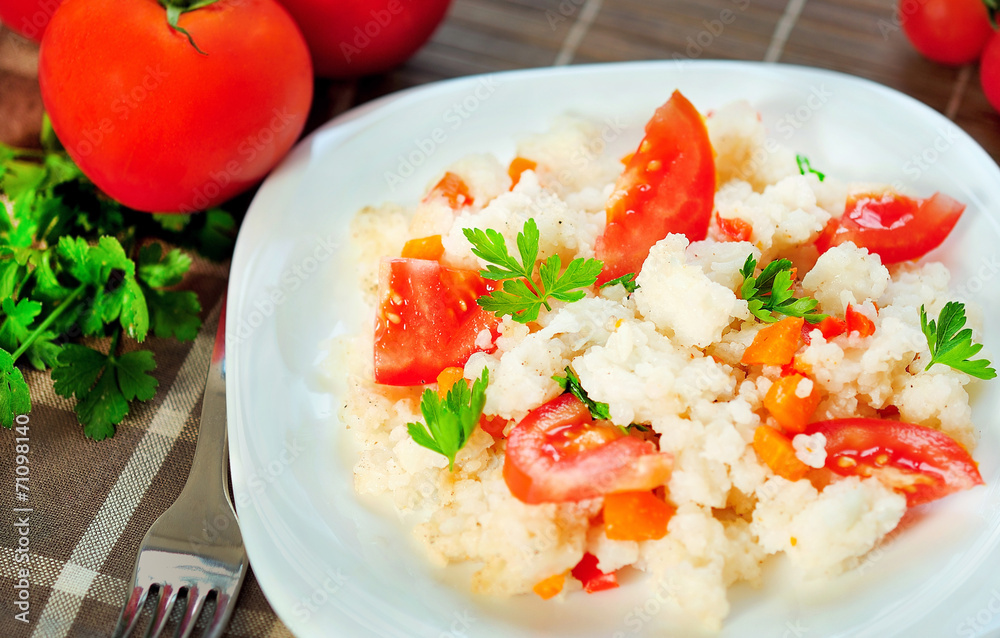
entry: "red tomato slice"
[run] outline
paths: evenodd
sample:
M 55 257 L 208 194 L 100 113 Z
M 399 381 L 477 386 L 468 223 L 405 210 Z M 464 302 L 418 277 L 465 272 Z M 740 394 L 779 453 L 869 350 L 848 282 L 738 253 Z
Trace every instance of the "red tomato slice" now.
M 965 205 L 941 193 L 936 193 L 929 198 L 917 200 L 892 192 L 883 194 L 854 196 L 848 199 L 844 213 L 839 220 L 832 220 L 815 244 L 821 253 L 834 246 L 850 241 L 879 255 L 883 264 L 888 264 L 918 259 L 941 244 L 952 230 L 965 209 Z
M 582 583 L 584 590 L 588 593 L 592 593 L 603 590 L 615 588 L 619 586 L 615 572 L 607 573 L 602 572 L 598 567 L 598 560 L 596 556 L 588 552 L 584 554 L 581 560 L 571 571 L 571 575 Z
M 938 499 L 955 492 L 982 485 L 983 481 L 974 461 L 965 449 L 949 436 L 935 429 L 903 422 L 868 418 L 847 418 L 813 423 L 806 428 L 805 434 L 822 433 L 826 438 L 826 468 L 840 475 L 874 476 L 888 486 L 906 496 L 908 506 L 914 506 Z
M 607 227 L 596 243 L 596 254 L 604 263 L 604 269 L 597 281 L 601 283 L 631 272 L 638 273 L 653 244 L 671 233 L 682 233 L 692 241 L 704 239 L 707 235 L 714 203 L 715 181 L 714 155 L 703 118 L 685 97 L 676 90 L 670 99 L 656 111 L 646 126 L 646 133 L 636 152 L 631 156 L 607 204 Z
M 500 320 L 477 305 L 476 298 L 489 292 L 489 286 L 476 271 L 447 268 L 434 261 L 420 259 L 386 258 L 381 262 L 379 292 L 381 303 L 376 320 L 374 356 L 376 382 L 391 385 L 416 385 L 434 382 L 441 370 L 451 366 L 463 366 L 471 354 L 483 349 L 476 345 L 477 336 L 484 329 L 489 329 L 495 338 Z
M 509 432 L 503 472 L 506 483 L 515 497 L 527 503 L 577 501 L 619 491 L 648 490 L 667 483 L 672 466 L 672 455 L 658 452 L 654 443 L 623 434 L 608 423 L 594 422 L 587 407 L 572 394 L 563 394 L 532 411 Z

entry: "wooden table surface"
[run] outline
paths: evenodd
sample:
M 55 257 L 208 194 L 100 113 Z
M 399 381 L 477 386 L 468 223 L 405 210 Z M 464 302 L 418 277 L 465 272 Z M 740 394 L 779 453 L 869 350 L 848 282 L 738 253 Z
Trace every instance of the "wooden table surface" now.
M 1000 117 L 990 106 L 981 89 L 976 65 L 952 68 L 926 61 L 912 49 L 901 30 L 894 0 L 468 0 L 455 0 L 446 19 L 428 44 L 401 68 L 386 74 L 348 82 L 319 80 L 310 127 L 315 127 L 342 110 L 393 91 L 446 78 L 511 69 L 646 59 L 715 59 L 760 60 L 827 68 L 867 78 L 912 96 L 948 116 L 983 145 L 995 160 L 1000 159 Z M 42 108 L 36 82 L 37 47 L 0 28 L 0 141 L 24 145 L 35 141 Z
M 350 81 L 317 80 L 315 101 L 307 129 L 312 129 L 349 108 L 396 90 L 448 78 L 510 69 L 647 59 L 722 59 L 779 62 L 831 69 L 867 78 L 909 94 L 952 119 L 986 148 L 994 160 L 1000 160 L 1000 116 L 991 109 L 980 87 L 976 65 L 951 68 L 929 62 L 914 52 L 900 29 L 892 0 L 455 0 L 446 19 L 429 43 L 403 66 L 387 74 Z M 37 143 L 43 107 L 37 86 L 38 47 L 0 26 L 0 142 L 28 147 Z M 228 636 L 290 636 L 267 606 L 251 576 Z M 114 586 L 97 613 L 101 624 L 113 621 L 119 593 L 124 594 L 126 573 L 108 575 Z M 190 441 L 170 453 L 176 472 L 185 474 L 193 449 Z M 98 629 L 83 629 L 79 617 L 65 635 L 101 635 Z M 212 300 L 217 299 L 225 282 L 221 275 Z M 158 511 L 149 510 L 144 520 L 152 520 Z M 34 384 L 45 384 L 44 377 L 34 376 Z M 126 444 L 117 437 L 108 446 Z M 122 552 L 135 552 L 124 542 Z

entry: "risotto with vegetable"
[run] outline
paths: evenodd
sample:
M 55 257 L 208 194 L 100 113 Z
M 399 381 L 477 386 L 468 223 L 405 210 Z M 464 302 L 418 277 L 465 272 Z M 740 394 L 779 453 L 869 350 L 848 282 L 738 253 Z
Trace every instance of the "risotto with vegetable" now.
M 446 168 L 413 209 L 390 204 L 362 209 L 352 224 L 362 286 L 371 304 L 373 330 L 339 342 L 351 376 L 341 416 L 361 447 L 354 471 L 357 492 L 388 497 L 437 563 L 474 562 L 473 592 L 564 599 L 616 587 L 623 570 L 642 570 L 673 605 L 710 628 L 718 628 L 729 611 L 726 589 L 738 581 L 758 582 L 768 557 L 783 552 L 802 578 L 830 577 L 849 569 L 896 527 L 907 509 L 983 484 L 971 453 L 977 440 L 966 387 L 995 375 L 978 342 L 979 310 L 951 297 L 947 267 L 923 256 L 945 242 L 966 207 L 944 193 L 898 192 L 887 185 L 839 182 L 791 150 L 774 146 L 753 107 L 741 101 L 703 116 L 677 91 L 653 114 L 635 151 L 622 158 L 599 156 L 601 128 L 590 120 L 566 115 L 547 132 L 524 137 L 509 163 L 490 155 L 469 156 Z

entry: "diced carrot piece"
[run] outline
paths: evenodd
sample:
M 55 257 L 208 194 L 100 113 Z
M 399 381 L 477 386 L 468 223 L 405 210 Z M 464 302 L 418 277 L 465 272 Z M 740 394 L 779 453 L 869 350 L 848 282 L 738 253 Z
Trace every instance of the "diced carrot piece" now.
M 867 337 L 872 335 L 875 330 L 875 326 L 874 322 L 862 313 L 854 310 L 852 306 L 848 304 L 845 315 L 846 323 L 846 328 L 848 333 L 858 332 L 861 337 Z
M 804 477 L 810 468 L 796 456 L 791 439 L 772 427 L 765 425 L 761 425 L 755 431 L 753 443 L 753 447 L 764 463 L 770 467 L 774 473 L 788 480 L 795 481 Z
M 581 582 L 585 591 L 589 593 L 593 593 L 599 591 L 619 587 L 615 573 L 604 573 L 597 567 L 598 563 L 597 557 L 590 553 L 585 553 L 582 559 L 571 571 L 572 576 Z
M 544 600 L 550 599 L 560 593 L 564 586 L 566 574 L 564 572 L 549 577 L 540 581 L 533 586 L 533 591 Z
M 750 346 L 746 349 L 741 359 L 741 363 L 748 365 L 758 364 L 765 365 L 784 365 L 790 362 L 798 348 L 804 319 L 800 317 L 789 317 L 766 327 L 758 332 Z
M 794 373 L 787 376 L 783 376 L 773 383 L 764 397 L 764 405 L 779 424 L 787 432 L 800 433 L 804 431 L 817 407 L 821 399 L 821 395 L 816 384 L 803 375 Z M 806 397 L 800 397 L 797 391 L 801 382 L 811 382 L 813 386 Z
M 449 171 L 441 179 L 424 199 L 425 203 L 437 197 L 443 197 L 448 201 L 451 208 L 456 209 L 463 206 L 471 205 L 474 201 L 464 180 L 458 175 Z
M 438 393 L 441 398 L 445 398 L 449 390 L 458 382 L 464 379 L 464 370 L 460 367 L 453 366 L 444 368 L 438 375 L 437 379 L 438 389 Z
M 512 180 L 511 191 L 518 184 L 523 172 L 527 170 L 534 170 L 537 166 L 537 162 L 529 159 L 517 156 L 511 161 L 508 170 L 508 174 Z
M 717 217 L 717 224 L 723 236 L 723 241 L 749 241 L 751 237 L 753 229 L 752 225 L 748 222 L 740 218 L 731 218 Z
M 675 512 L 675 508 L 658 498 L 650 491 L 630 491 L 605 495 L 604 510 L 605 534 L 610 540 L 625 540 L 638 541 L 659 539 L 666 535 L 668 522 Z
M 425 237 L 412 239 L 407 241 L 402 250 L 401 257 L 405 258 L 420 259 L 435 261 L 439 260 L 444 251 L 441 235 L 433 235 Z

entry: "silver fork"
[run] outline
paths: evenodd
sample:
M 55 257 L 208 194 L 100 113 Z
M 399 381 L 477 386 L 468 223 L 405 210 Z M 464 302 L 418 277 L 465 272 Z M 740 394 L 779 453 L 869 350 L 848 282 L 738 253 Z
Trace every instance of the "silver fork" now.
M 145 635 L 156 638 L 163 632 L 174 606 L 184 591 L 187 595 L 187 605 L 175 634 L 184 638 L 190 637 L 206 600 L 213 591 L 216 595 L 216 609 L 205 633 L 205 638 L 218 638 L 227 626 L 246 573 L 248 560 L 228 490 L 228 451 L 226 429 L 225 359 L 225 300 L 224 302 L 206 386 L 197 444 L 188 480 L 178 498 L 153 524 L 143 538 L 133 573 L 131 593 L 120 615 L 112 638 L 124 638 L 130 635 L 138 621 L 151 589 L 158 590 L 157 603 Z

